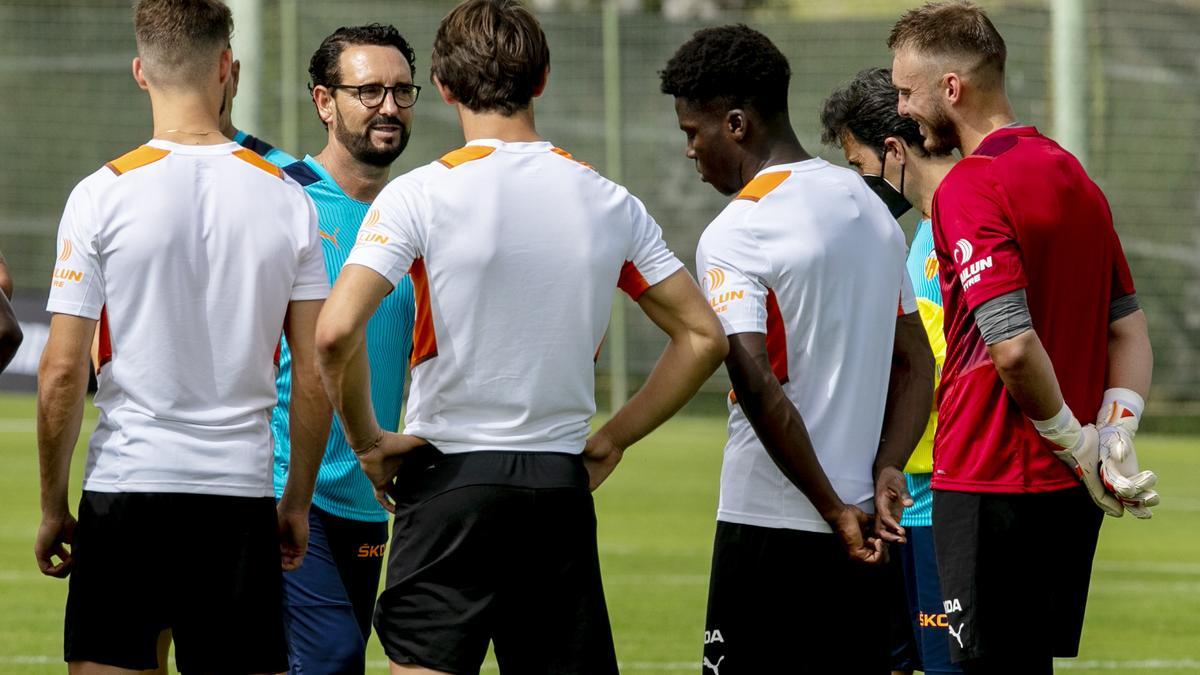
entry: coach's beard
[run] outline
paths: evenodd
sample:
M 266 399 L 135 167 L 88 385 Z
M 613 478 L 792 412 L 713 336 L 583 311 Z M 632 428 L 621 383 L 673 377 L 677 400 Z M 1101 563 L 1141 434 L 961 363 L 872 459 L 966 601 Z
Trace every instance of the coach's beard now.
M 388 167 L 401 155 L 408 142 L 410 134 L 409 127 L 396 117 L 377 116 L 373 118 L 357 133 L 347 128 L 339 113 L 338 125 L 334 132 L 338 140 L 350 153 L 355 159 L 365 164 L 380 167 Z M 374 127 L 379 125 L 397 126 L 400 130 L 399 142 L 393 146 L 380 148 L 371 141 L 371 132 Z

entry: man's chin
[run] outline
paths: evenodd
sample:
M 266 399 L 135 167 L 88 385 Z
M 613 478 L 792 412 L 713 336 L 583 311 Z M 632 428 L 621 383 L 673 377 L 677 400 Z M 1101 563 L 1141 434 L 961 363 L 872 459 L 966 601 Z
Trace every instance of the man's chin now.
M 373 144 L 354 153 L 355 159 L 365 164 L 380 167 L 387 167 L 394 163 L 402 153 L 407 144 L 407 139 L 401 139 L 393 143 Z

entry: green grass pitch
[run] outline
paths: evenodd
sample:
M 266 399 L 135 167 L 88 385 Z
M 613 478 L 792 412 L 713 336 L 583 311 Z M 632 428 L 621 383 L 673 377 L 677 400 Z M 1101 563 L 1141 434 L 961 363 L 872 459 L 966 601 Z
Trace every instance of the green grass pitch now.
M 623 673 L 700 674 L 699 659 L 724 422 L 719 417 L 680 417 L 629 451 L 615 475 L 597 494 L 600 545 L 608 602 Z M 1080 660 L 1058 663 L 1063 672 L 1184 673 L 1200 671 L 1200 492 L 1200 458 L 1197 438 L 1141 435 L 1138 444 L 1140 458 L 1159 473 L 1165 502 L 1152 521 L 1108 520 L 1101 536 Z M 65 582 L 40 576 L 32 555 L 32 541 L 38 521 L 38 481 L 32 396 L 0 396 L 0 673 L 60 673 Z M 369 649 L 370 673 L 387 673 L 383 653 L 373 638 Z M 75 458 L 72 487 L 77 501 L 85 444 L 82 439 Z M 1027 619 L 1031 632 L 1044 628 L 1037 607 L 1030 607 Z M 496 672 L 493 661 L 484 670 Z

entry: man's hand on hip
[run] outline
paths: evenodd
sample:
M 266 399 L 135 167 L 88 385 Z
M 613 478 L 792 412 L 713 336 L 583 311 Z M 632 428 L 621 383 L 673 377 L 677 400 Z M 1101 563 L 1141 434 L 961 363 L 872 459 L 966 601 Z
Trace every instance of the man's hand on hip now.
M 361 467 L 375 489 L 377 501 L 390 513 L 395 513 L 395 506 L 389 494 L 395 480 L 405 461 L 405 456 L 417 448 L 428 445 L 425 439 L 406 434 L 383 432 L 379 439 L 364 449 L 354 451 Z

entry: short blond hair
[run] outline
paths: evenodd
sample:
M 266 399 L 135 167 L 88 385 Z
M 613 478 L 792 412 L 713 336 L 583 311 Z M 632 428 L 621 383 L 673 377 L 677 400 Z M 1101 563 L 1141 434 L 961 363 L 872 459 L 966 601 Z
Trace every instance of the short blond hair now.
M 139 0 L 135 3 L 133 20 L 138 53 L 153 82 L 160 86 L 189 84 L 203 80 L 216 66 L 221 51 L 229 47 L 233 26 L 231 10 L 221 0 Z
M 989 84 L 1002 83 L 1007 55 L 1005 42 L 983 9 L 965 0 L 929 3 L 905 13 L 893 26 L 887 44 L 890 50 L 912 49 L 919 53 L 950 59 L 972 59 L 971 63 L 964 63 L 963 68 L 971 70 Z

